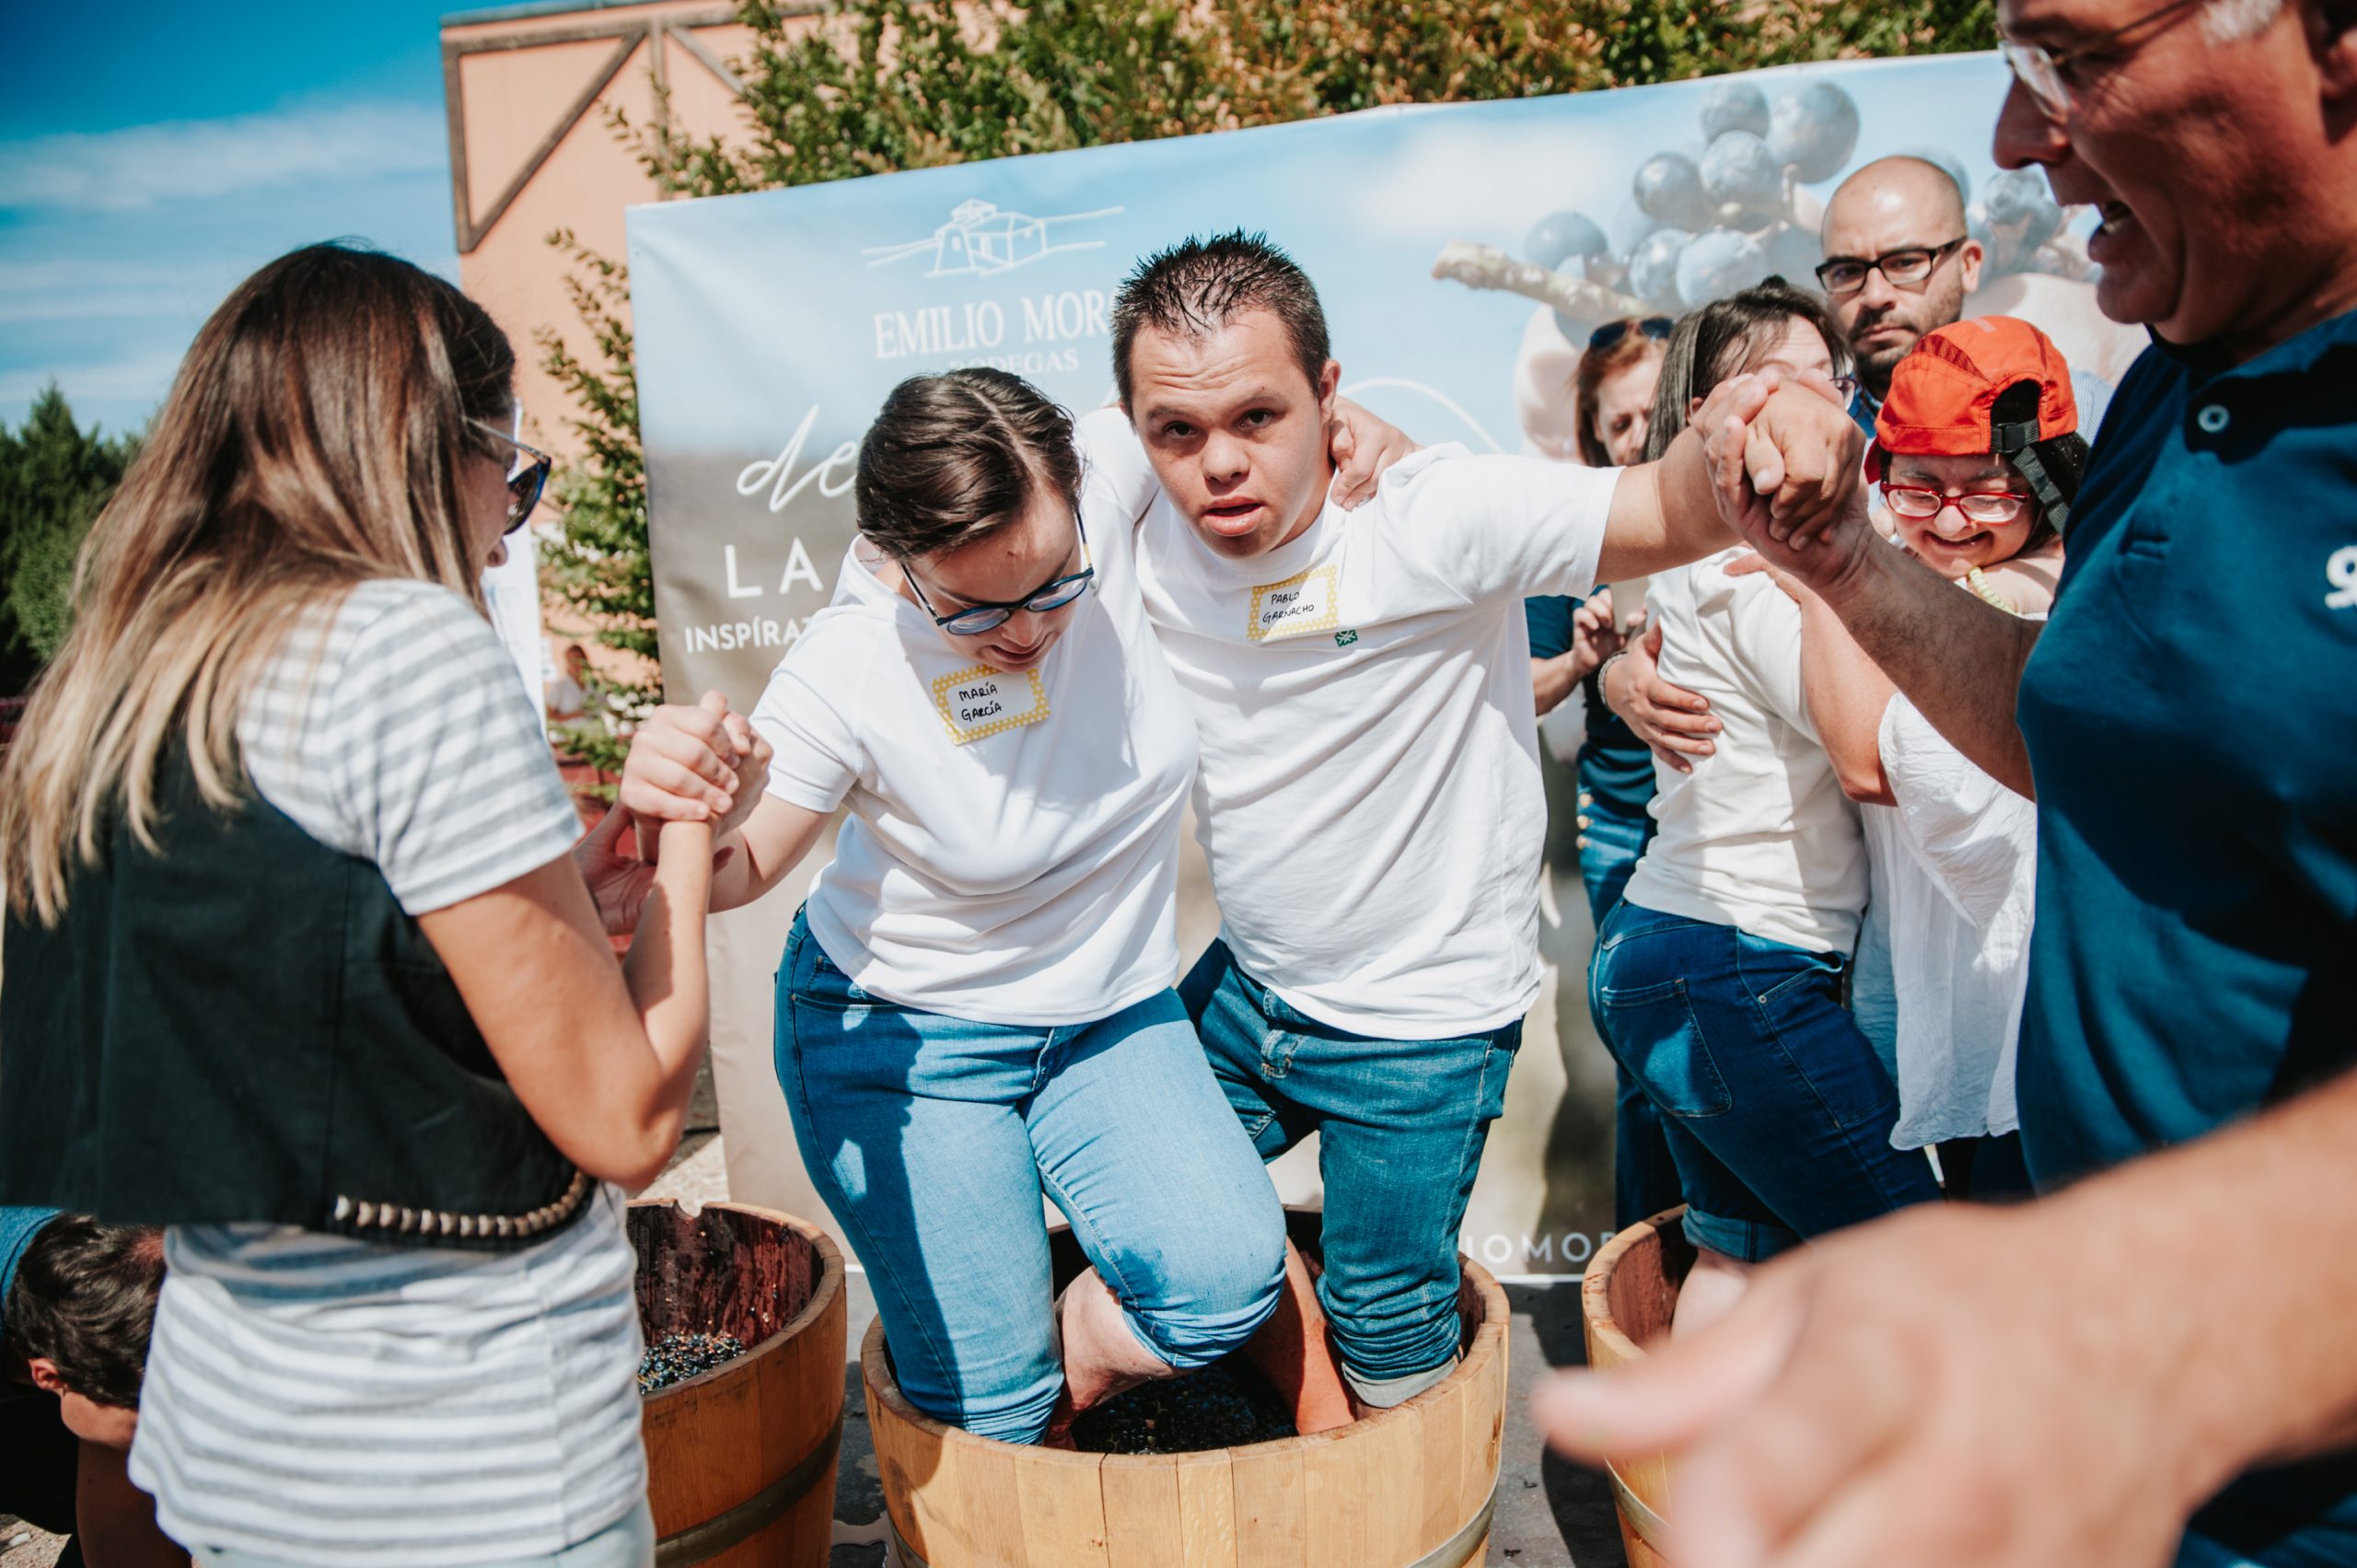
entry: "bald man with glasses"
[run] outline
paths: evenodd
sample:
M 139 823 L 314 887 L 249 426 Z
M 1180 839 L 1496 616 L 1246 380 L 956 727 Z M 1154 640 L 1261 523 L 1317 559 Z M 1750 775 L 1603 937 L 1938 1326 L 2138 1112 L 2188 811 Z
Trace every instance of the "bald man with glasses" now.
M 1898 156 L 1875 160 L 1854 172 L 1837 188 L 1826 209 L 1821 237 L 1826 259 L 1815 273 L 1852 347 L 1859 385 L 1851 403 L 1851 414 L 1869 436 L 1897 363 L 1926 334 L 1963 319 L 1965 296 L 1979 286 L 1984 256 L 1981 244 L 1968 235 L 1963 196 L 1951 174 L 1925 158 Z

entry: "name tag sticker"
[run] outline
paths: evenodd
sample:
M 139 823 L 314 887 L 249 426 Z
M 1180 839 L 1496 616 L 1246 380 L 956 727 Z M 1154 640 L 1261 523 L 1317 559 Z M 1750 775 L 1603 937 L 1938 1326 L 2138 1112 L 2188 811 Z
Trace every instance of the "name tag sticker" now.
M 934 699 L 953 743 L 962 745 L 1041 721 L 1049 715 L 1049 704 L 1038 669 L 1013 675 L 981 664 L 940 678 L 933 683 Z
M 1333 631 L 1339 624 L 1338 585 L 1339 563 L 1329 563 L 1281 582 L 1252 588 L 1247 638 L 1256 643 Z

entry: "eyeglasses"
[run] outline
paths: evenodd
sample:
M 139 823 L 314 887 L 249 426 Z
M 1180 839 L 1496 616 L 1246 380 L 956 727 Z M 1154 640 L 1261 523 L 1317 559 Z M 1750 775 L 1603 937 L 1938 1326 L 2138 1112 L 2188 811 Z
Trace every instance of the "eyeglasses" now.
M 1001 627 L 1019 610 L 1043 615 L 1066 606 L 1088 591 L 1096 575 L 1083 527 L 1075 516 L 1075 527 L 1085 563 L 1083 571 L 1051 580 L 1018 602 L 977 604 L 946 615 L 936 613 L 912 571 L 902 570 L 924 611 L 942 628 L 956 636 L 978 636 Z
M 2014 75 L 2049 115 L 2058 118 L 2068 114 L 2073 107 L 2070 90 L 2062 74 L 2072 64 L 2105 45 L 2116 42 L 2127 33 L 2201 6 L 2207 0 L 2175 0 L 2123 25 L 2061 50 L 2050 50 L 2041 45 L 2000 38 L 1999 51 Z
M 1814 273 L 1829 296 L 1847 296 L 1862 290 L 1871 272 L 1879 271 L 1894 288 L 1921 289 L 1933 269 L 1949 254 L 1968 241 L 1968 236 L 1961 236 L 1935 247 L 1907 247 L 1872 258 L 1831 257 L 1816 268 Z
M 1675 325 L 1671 318 L 1657 316 L 1640 319 L 1627 319 L 1605 323 L 1591 333 L 1587 346 L 1590 351 L 1602 351 L 1620 342 L 1633 330 L 1651 339 L 1665 340 L 1672 334 Z
M 2018 519 L 2028 504 L 2028 497 L 2012 491 L 1988 492 L 1968 492 L 1954 495 L 1925 487 L 1895 485 L 1885 481 L 1880 487 L 1891 512 L 1914 520 L 1932 519 L 1952 504 L 1968 521 L 1985 526 L 2002 525 Z
M 502 430 L 485 421 L 477 420 L 472 423 L 516 448 L 519 462 L 506 479 L 509 500 L 503 537 L 512 536 L 527 524 L 543 494 L 552 468 L 552 457 L 521 441 L 516 434 Z M 520 426 L 520 410 L 517 418 Z

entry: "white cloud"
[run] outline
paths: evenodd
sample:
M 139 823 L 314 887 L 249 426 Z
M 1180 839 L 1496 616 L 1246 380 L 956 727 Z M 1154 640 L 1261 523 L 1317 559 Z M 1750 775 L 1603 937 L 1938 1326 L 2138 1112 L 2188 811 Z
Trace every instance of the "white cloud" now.
M 362 103 L 223 119 L 155 123 L 99 134 L 58 134 L 0 144 L 0 210 L 130 211 L 177 201 L 215 198 L 273 185 L 337 182 L 447 168 L 447 148 L 445 121 L 432 105 Z
M 89 259 L 26 261 L 0 259 L 0 324 L 98 318 L 126 318 L 184 315 L 191 307 L 185 296 L 191 269 L 184 263 L 153 263 Z

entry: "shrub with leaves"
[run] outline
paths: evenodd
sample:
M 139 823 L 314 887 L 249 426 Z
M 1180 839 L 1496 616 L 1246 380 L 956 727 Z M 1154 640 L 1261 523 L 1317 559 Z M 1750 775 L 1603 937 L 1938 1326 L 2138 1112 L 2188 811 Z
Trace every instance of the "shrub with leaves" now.
M 136 435 L 108 437 L 78 428 L 66 398 L 53 382 L 37 397 L 23 424 L 12 433 L 0 423 L 0 694 L 20 694 L 60 647 L 72 621 L 71 587 L 76 557 L 93 522 L 113 494 L 141 444 Z

